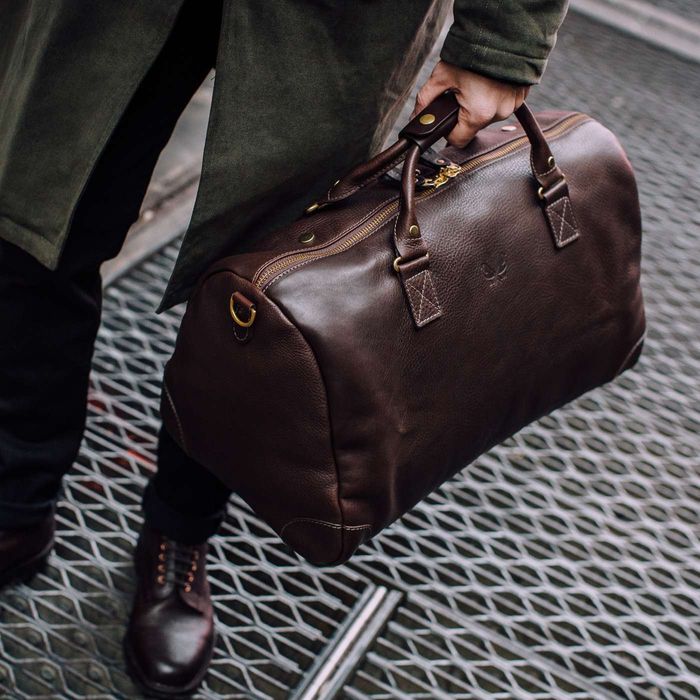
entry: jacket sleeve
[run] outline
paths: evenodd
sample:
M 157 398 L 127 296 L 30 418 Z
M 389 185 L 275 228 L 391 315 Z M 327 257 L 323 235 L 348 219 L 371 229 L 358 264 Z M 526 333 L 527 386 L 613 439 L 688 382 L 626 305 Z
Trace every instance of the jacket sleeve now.
M 448 33 L 441 52 L 441 58 L 445 61 L 471 71 L 496 79 L 517 84 L 533 84 L 538 82 L 544 70 L 548 56 L 555 43 L 556 35 L 566 13 L 568 0 L 454 0 L 454 21 Z

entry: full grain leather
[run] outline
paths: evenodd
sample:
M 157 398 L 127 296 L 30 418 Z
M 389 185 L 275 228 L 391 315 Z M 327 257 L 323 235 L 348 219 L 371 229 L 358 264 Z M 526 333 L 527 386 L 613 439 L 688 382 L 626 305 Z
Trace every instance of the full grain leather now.
M 338 563 L 476 457 L 527 424 L 631 367 L 640 355 L 645 326 L 640 280 L 641 222 L 633 171 L 617 139 L 603 125 L 585 117 L 547 143 L 538 127 L 551 128 L 572 114 L 549 112 L 534 116 L 519 109 L 520 126 L 506 133 L 497 125 L 485 129 L 464 149 L 446 148 L 442 155 L 452 163 L 479 165 L 419 198 L 405 177 L 402 191 L 384 178 L 373 176 L 393 159 L 376 160 L 360 188 L 260 241 L 248 253 L 225 258 L 208 270 L 190 301 L 166 375 L 167 397 L 162 401 L 165 424 L 186 450 L 244 497 L 296 551 L 317 565 Z M 386 208 L 400 203 L 402 215 L 420 226 L 418 242 L 399 235 L 396 212 L 354 245 L 332 252 Z M 229 298 L 237 291 L 257 308 L 257 319 L 244 339 L 228 313 Z M 530 141 L 491 161 L 489 155 L 526 133 Z M 412 169 L 420 149 L 415 144 L 401 147 Z M 314 246 L 300 245 L 301 235 L 314 233 Z M 265 271 L 291 257 L 295 263 Z M 296 256 L 313 249 L 314 259 Z M 397 255 L 406 257 L 394 268 Z

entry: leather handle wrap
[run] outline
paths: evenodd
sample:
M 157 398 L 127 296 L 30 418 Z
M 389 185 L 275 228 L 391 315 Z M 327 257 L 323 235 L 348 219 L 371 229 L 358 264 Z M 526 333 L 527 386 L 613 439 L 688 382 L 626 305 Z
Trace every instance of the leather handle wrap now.
M 445 92 L 435 99 L 400 131 L 398 139 L 407 139 L 417 146 L 421 152 L 427 149 L 442 137 L 447 136 L 457 124 L 460 106 L 453 92 Z
M 447 136 L 457 123 L 459 109 L 459 105 L 453 93 L 447 92 L 438 97 L 403 128 L 397 142 L 370 160 L 357 166 L 332 186 L 324 199 L 317 202 L 320 206 L 341 201 L 354 194 L 360 189 L 376 180 L 401 162 L 409 148 L 413 145 L 419 146 L 421 152 L 427 149 L 442 137 Z M 433 120 L 426 119 L 426 115 L 432 115 Z

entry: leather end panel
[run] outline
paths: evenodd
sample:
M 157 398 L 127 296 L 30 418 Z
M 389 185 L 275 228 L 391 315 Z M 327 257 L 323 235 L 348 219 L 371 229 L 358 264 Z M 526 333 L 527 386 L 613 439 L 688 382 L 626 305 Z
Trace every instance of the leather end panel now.
M 161 402 L 164 425 L 186 452 L 237 493 L 276 531 L 302 514 L 309 519 L 333 523 L 344 522 L 338 492 L 338 475 L 331 443 L 326 391 L 314 356 L 300 332 L 269 299 L 250 283 L 227 269 L 219 269 L 204 279 L 189 303 L 176 344 L 175 353 L 167 365 Z M 295 548 L 298 541 L 302 555 L 327 563 L 342 555 L 336 532 L 328 528 L 315 528 L 313 537 L 292 534 L 288 541 Z M 252 338 L 240 339 L 230 313 L 229 300 L 238 291 L 257 306 Z

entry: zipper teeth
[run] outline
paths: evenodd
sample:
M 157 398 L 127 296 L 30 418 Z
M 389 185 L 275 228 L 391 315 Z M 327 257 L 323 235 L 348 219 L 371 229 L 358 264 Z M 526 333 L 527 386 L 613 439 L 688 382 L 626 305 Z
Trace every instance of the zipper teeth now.
M 377 215 L 354 233 L 336 243 L 323 248 L 291 254 L 278 261 L 260 269 L 251 282 L 263 291 L 266 286 L 266 281 L 278 273 L 305 260 L 321 259 L 344 251 L 353 246 L 369 234 L 398 211 L 398 201 L 393 201 Z M 474 158 L 461 165 L 458 171 L 450 180 L 454 179 L 481 166 L 485 163 L 492 161 L 519 149 L 522 145 L 528 141 L 527 136 L 522 136 L 489 153 Z M 590 119 L 586 114 L 577 114 L 565 119 L 557 125 L 542 132 L 551 137 L 556 137 L 565 131 L 576 122 Z M 428 197 L 438 190 L 439 186 L 425 190 L 416 196 L 414 200 L 419 201 Z

